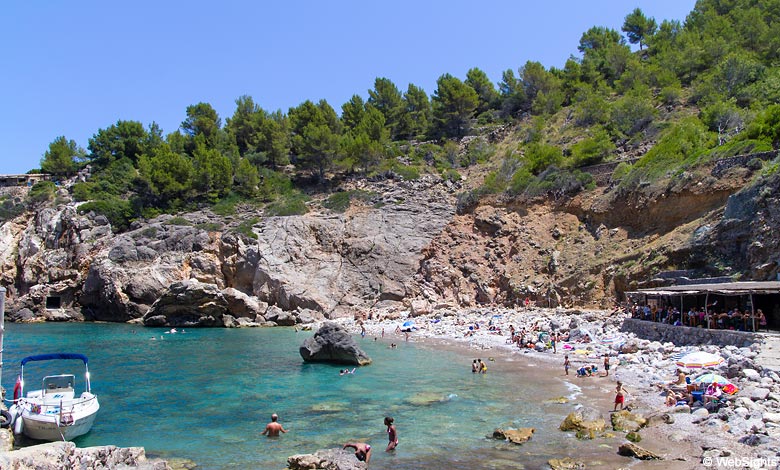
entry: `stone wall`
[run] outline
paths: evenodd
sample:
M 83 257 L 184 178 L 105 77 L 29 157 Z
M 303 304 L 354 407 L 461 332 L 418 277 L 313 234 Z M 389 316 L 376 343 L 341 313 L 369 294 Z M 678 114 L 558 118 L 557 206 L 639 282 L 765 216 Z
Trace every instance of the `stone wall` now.
M 732 345 L 738 347 L 748 347 L 754 343 L 761 342 L 762 338 L 759 334 L 728 330 L 711 330 L 703 328 L 695 328 L 684 326 L 675 326 L 667 324 L 635 319 L 625 319 L 621 328 L 622 331 L 634 333 L 639 337 L 650 341 L 671 342 L 678 346 L 699 345 L 710 344 L 722 346 Z
M 774 151 L 761 152 L 725 158 L 717 161 L 711 172 L 712 175 L 716 177 L 720 177 L 728 170 L 734 167 L 741 166 L 746 166 L 752 159 L 770 160 L 778 156 L 778 151 L 772 150 Z
M 0 186 L 0 197 L 22 197 L 26 196 L 29 191 L 29 187 L 25 186 Z

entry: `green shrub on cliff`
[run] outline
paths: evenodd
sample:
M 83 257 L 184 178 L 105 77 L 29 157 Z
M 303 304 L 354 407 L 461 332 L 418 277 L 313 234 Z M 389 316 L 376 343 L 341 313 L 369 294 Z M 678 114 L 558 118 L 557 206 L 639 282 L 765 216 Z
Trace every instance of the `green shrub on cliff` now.
M 698 118 L 691 117 L 672 125 L 663 135 L 657 144 L 632 166 L 631 171 L 621 180 L 620 187 L 624 190 L 635 187 L 641 184 L 650 183 L 678 172 L 694 164 L 699 156 L 714 144 L 714 136 Z
M 84 214 L 93 211 L 98 214 L 103 215 L 108 219 L 114 231 L 119 232 L 127 229 L 134 215 L 134 212 L 130 202 L 128 201 L 116 198 L 107 198 L 107 199 L 92 201 L 80 205 L 78 209 L 79 213 Z
M 322 203 L 323 207 L 327 208 L 335 212 L 345 212 L 349 207 L 353 200 L 368 201 L 376 194 L 371 192 L 362 190 L 353 190 L 351 191 L 343 191 L 332 194 Z
M 253 230 L 253 226 L 259 222 L 259 218 L 251 218 L 242 222 L 241 222 L 235 230 L 238 233 L 252 239 L 256 239 L 258 238 L 257 234 Z
M 212 205 L 211 210 L 217 215 L 223 216 L 234 215 L 236 212 L 236 205 L 242 201 L 242 197 L 235 193 L 230 193 Z
M 305 205 L 309 198 L 301 193 L 292 193 L 281 197 L 275 201 L 267 205 L 264 213 L 269 216 L 285 216 L 302 215 L 308 212 L 308 207 Z
M 575 168 L 600 163 L 609 157 L 617 149 L 604 128 L 597 127 L 590 136 L 578 142 L 571 147 L 571 154 L 570 165 Z
M 33 205 L 53 200 L 57 187 L 52 181 L 40 181 L 33 186 L 29 191 L 28 195 L 28 199 Z
M 4 222 L 13 219 L 24 212 L 26 207 L 23 201 L 19 198 L 13 198 L 9 196 L 3 196 L 0 200 L 0 222 Z

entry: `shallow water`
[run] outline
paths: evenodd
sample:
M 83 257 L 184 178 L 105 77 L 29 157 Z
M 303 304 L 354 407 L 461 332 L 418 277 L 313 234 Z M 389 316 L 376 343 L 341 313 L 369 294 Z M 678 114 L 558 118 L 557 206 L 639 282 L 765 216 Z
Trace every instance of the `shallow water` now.
M 368 442 L 375 448 L 371 469 L 406 469 L 547 468 L 547 458 L 592 453 L 598 443 L 581 443 L 556 429 L 573 405 L 546 403 L 546 399 L 576 393 L 575 389 L 543 367 L 526 366 L 520 357 L 503 357 L 489 363 L 488 375 L 472 374 L 466 353 L 430 343 L 407 343 L 401 340 L 397 349 L 390 349 L 387 342 L 355 337 L 374 362 L 371 366 L 359 368 L 354 375 L 339 376 L 339 365 L 304 364 L 297 349 L 309 333 L 284 328 L 262 329 L 195 329 L 176 334 L 164 334 L 164 330 L 121 324 L 7 324 L 2 385 L 11 391 L 20 360 L 27 355 L 57 352 L 79 352 L 89 356 L 93 391 L 100 397 L 101 409 L 91 432 L 75 441 L 80 447 L 100 445 L 143 446 L 150 456 L 192 459 L 201 469 L 284 469 L 287 456 L 339 446 L 350 439 Z M 486 438 L 497 427 L 536 427 L 534 438 L 521 447 Z M 394 416 L 401 442 L 395 453 L 383 453 L 387 439 L 382 417 Z M 274 411 L 289 433 L 278 438 L 268 438 L 260 434 Z M 27 379 L 38 375 L 40 362 L 25 366 Z M 71 364 L 80 375 L 80 363 Z

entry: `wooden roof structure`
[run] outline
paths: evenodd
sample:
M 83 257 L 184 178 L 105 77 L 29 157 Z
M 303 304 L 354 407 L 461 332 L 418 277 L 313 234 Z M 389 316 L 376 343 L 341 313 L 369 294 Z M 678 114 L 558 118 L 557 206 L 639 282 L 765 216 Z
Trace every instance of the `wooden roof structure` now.
M 743 281 L 741 282 L 710 283 L 679 285 L 642 289 L 638 289 L 637 291 L 627 292 L 627 294 L 662 295 L 667 295 L 671 296 L 709 294 L 728 296 L 735 296 L 756 294 L 760 295 L 775 294 L 780 294 L 780 281 Z

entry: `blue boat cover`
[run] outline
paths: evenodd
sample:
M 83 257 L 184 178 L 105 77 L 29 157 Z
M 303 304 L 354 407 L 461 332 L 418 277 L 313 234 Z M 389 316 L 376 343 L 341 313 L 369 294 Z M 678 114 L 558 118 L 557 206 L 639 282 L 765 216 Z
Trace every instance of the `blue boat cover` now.
M 88 363 L 88 359 L 85 355 L 74 353 L 53 353 L 51 354 L 44 354 L 25 357 L 21 362 L 21 366 L 23 366 L 27 363 L 33 361 L 39 361 L 61 359 L 73 359 L 82 360 L 85 365 Z

